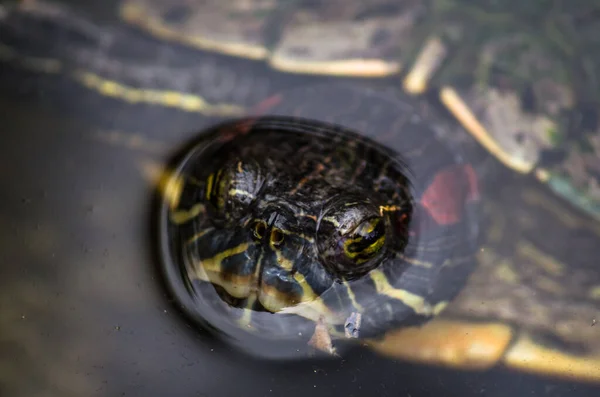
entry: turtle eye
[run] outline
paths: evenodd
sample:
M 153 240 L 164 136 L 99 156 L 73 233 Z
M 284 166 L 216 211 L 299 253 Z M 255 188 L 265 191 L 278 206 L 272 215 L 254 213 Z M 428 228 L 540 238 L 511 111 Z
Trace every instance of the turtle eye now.
M 334 206 L 329 213 L 322 217 L 317 229 L 317 247 L 324 267 L 328 269 L 332 274 L 344 279 L 350 279 L 357 278 L 367 273 L 378 265 L 378 260 L 385 251 L 388 229 L 386 219 L 376 211 L 376 207 L 368 203 L 343 203 Z
M 342 237 L 341 241 L 344 253 L 347 258 L 360 265 L 374 258 L 381 250 L 385 242 L 385 224 L 382 218 L 378 217 L 368 219 L 359 224 L 355 229 L 348 234 Z
M 219 214 L 227 218 L 240 217 L 247 208 L 254 200 L 263 183 L 263 179 L 256 164 L 251 162 L 234 161 L 227 164 L 208 176 L 206 180 L 205 198 Z

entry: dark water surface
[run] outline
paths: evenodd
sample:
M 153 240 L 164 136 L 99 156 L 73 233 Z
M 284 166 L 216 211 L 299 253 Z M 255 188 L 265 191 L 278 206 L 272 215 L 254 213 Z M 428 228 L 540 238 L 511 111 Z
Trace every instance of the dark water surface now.
M 143 173 L 150 161 L 163 160 L 170 150 L 158 145 L 155 149 L 134 149 L 111 144 L 98 137 L 95 127 L 63 117 L 33 100 L 0 100 L 3 127 L 0 136 L 0 300 L 0 397 L 72 396 L 304 396 L 491 396 L 597 396 L 600 390 L 587 385 L 549 380 L 502 370 L 480 373 L 439 369 L 387 360 L 365 350 L 357 350 L 344 359 L 287 363 L 258 360 L 238 352 L 188 327 L 166 298 L 154 269 L 155 261 L 149 236 L 152 185 Z

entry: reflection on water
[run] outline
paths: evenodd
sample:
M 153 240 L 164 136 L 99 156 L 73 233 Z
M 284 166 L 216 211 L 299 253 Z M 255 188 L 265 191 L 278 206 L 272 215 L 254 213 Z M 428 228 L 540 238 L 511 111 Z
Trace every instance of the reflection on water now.
M 180 135 L 138 135 L 117 129 L 99 131 L 86 123 L 62 118 L 53 106 L 40 108 L 35 100 L 15 101 L 10 98 L 0 103 L 6 114 L 0 148 L 0 179 L 5 193 L 0 196 L 0 269 L 2 273 L 0 293 L 0 391 L 9 396 L 64 395 L 237 395 L 251 391 L 250 395 L 387 395 L 436 396 L 452 394 L 497 396 L 512 395 L 597 395 L 595 388 L 573 379 L 562 381 L 535 377 L 516 371 L 465 372 L 388 360 L 361 348 L 342 359 L 279 364 L 252 360 L 186 325 L 166 297 L 154 268 L 149 221 L 153 166 L 162 164 L 176 147 L 188 140 L 188 131 L 202 127 L 203 120 L 183 117 L 171 126 L 180 125 Z M 520 178 L 505 170 L 491 182 L 498 190 L 490 189 L 487 211 L 492 220 L 488 230 L 490 243 L 480 255 L 482 266 L 473 277 L 469 295 L 462 295 L 448 310 L 443 321 L 455 321 L 468 313 L 471 319 L 497 318 L 525 324 L 524 329 L 500 328 L 505 344 L 498 348 L 498 338 L 490 341 L 487 327 L 480 339 L 491 343 L 477 346 L 517 369 L 526 368 L 532 356 L 547 358 L 547 367 L 575 376 L 598 373 L 598 276 L 593 259 L 598 255 L 598 227 L 540 188 L 532 179 Z M 445 352 L 462 352 L 460 344 L 473 348 L 473 329 L 437 328 L 434 321 L 431 335 L 441 343 L 433 348 Z M 408 357 L 428 353 L 419 345 L 424 333 L 395 335 L 375 346 L 389 354 L 395 350 Z M 540 350 L 539 345 L 587 358 L 578 362 Z M 12 87 L 30 87 L 29 95 L 40 87 L 35 79 L 13 80 Z M 127 118 L 127 111 L 117 106 L 102 111 L 114 111 L 113 127 Z M 86 112 L 99 112 L 105 102 L 86 102 Z M 55 99 L 50 92 L 34 95 L 47 104 Z M 443 358 L 450 362 L 457 357 L 449 354 Z

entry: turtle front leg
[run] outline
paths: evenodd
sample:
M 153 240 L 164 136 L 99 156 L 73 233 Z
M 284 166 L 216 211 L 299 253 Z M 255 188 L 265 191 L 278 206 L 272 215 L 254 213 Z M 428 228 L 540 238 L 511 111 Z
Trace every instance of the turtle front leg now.
M 308 343 L 311 346 L 315 349 L 333 356 L 339 356 L 336 351 L 335 347 L 333 345 L 333 339 L 326 322 L 322 315 L 317 322 L 315 327 L 315 331 Z M 353 312 L 346 320 L 344 326 L 344 336 L 348 339 L 358 339 L 361 322 L 362 314 Z

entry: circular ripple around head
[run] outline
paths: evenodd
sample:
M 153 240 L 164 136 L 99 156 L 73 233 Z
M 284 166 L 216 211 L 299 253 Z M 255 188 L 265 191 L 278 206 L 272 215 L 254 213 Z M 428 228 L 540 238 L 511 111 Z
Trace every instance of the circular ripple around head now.
M 325 323 L 333 337 L 343 337 L 345 321 L 360 313 L 359 337 L 375 337 L 397 327 L 422 323 L 434 316 L 460 291 L 472 269 L 474 251 L 477 245 L 477 185 L 473 169 L 458 151 L 440 139 L 440 124 L 407 98 L 390 97 L 376 92 L 341 86 L 325 86 L 296 90 L 269 100 L 264 116 L 224 123 L 202 134 L 196 144 L 177 160 L 170 174 L 170 194 L 163 194 L 159 228 L 162 265 L 171 294 L 192 320 L 227 337 L 244 350 L 260 355 L 279 358 L 301 356 L 318 320 Z

